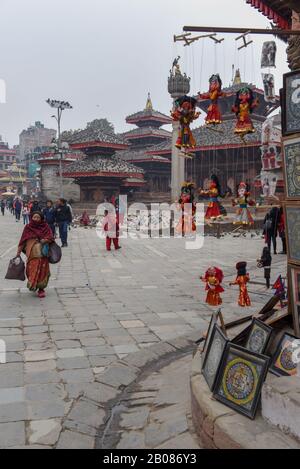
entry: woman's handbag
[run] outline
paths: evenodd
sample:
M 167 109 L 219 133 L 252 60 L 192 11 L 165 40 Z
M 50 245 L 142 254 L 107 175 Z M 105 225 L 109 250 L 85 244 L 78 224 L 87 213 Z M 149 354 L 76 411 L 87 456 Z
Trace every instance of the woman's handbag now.
M 25 280 L 25 265 L 21 257 L 19 256 L 18 256 L 10 260 L 7 272 L 5 279 L 12 280 L 26 281 Z
M 49 263 L 51 264 L 55 264 L 59 263 L 62 257 L 62 251 L 60 247 L 60 246 L 57 245 L 56 242 L 54 242 L 49 245 Z

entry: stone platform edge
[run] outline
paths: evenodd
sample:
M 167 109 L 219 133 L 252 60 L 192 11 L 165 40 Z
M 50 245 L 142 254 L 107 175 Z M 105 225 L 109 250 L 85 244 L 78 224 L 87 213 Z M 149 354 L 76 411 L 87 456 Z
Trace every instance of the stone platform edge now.
M 300 448 L 300 444 L 292 437 L 281 432 L 278 428 L 267 423 L 261 415 L 260 409 L 254 421 L 242 415 L 237 413 L 214 399 L 201 372 L 201 353 L 199 349 L 194 356 L 192 364 L 191 381 L 192 417 L 195 430 L 203 446 L 209 449 L 285 449 Z

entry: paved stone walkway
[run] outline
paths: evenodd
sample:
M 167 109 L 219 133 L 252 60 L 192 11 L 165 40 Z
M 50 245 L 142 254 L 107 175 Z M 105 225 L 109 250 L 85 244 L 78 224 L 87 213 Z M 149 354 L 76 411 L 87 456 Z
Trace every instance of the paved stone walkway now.
M 229 235 L 221 239 L 206 238 L 204 248 L 198 251 L 186 250 L 184 240 L 172 239 L 124 240 L 122 251 L 107 253 L 104 248 L 104 241 L 97 238 L 95 231 L 78 228 L 70 232 L 70 247 L 65 249 L 62 263 L 52 267 L 52 276 L 46 300 L 40 300 L 27 290 L 25 284 L 3 280 L 9 259 L 13 257 L 22 228 L 9 214 L 0 219 L 0 271 L 1 275 L 0 300 L 0 339 L 4 339 L 7 345 L 7 363 L 0 365 L 0 447 L 31 446 L 67 447 L 75 444 L 93 447 L 95 430 L 103 423 L 105 413 L 98 403 L 103 399 L 97 383 L 102 382 L 101 393 L 113 398 L 115 393 L 114 383 L 103 377 L 111 365 L 131 354 L 184 335 L 206 330 L 212 312 L 205 302 L 204 286 L 198 278 L 211 263 L 222 267 L 226 275 L 223 313 L 226 320 L 235 319 L 246 313 L 257 311 L 269 296 L 262 285 L 251 285 L 250 290 L 253 306 L 246 311 L 241 310 L 236 303 L 238 292 L 236 288 L 226 286 L 235 275 L 234 265 L 239 260 L 248 260 L 252 279 L 263 283 L 263 270 L 256 269 L 255 259 L 260 255 L 263 245 L 262 239 L 234 239 Z M 98 392 L 97 404 L 83 403 L 74 412 L 74 406 L 87 388 L 92 393 Z M 273 265 L 272 279 L 285 270 L 285 256 L 275 256 Z M 82 427 L 76 438 L 76 421 L 89 425 L 87 430 Z
M 201 449 L 193 430 L 190 413 L 191 409 L 190 389 L 189 380 L 192 355 L 188 353 L 157 370 L 149 371 L 142 376 L 138 383 L 133 386 L 130 391 L 123 396 L 114 412 L 108 428 L 109 438 L 104 439 L 103 448 L 131 449 L 137 448 L 148 449 Z

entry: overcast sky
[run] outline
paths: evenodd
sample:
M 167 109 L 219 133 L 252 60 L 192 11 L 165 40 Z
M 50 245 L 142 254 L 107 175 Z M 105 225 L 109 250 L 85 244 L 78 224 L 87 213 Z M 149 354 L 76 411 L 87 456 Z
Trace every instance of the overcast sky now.
M 18 134 L 39 119 L 48 127 L 55 127 L 51 110 L 45 102 L 48 97 L 70 101 L 75 109 L 64 113 L 62 129 L 81 128 L 95 118 L 105 117 L 113 123 L 118 133 L 132 128 L 124 122 L 127 115 L 144 108 L 148 91 L 151 91 L 154 108 L 168 114 L 172 105 L 167 90 L 167 79 L 173 58 L 177 55 L 182 55 L 181 67 L 192 79 L 192 93 L 207 89 L 208 80 L 212 72 L 219 72 L 225 85 L 229 84 L 232 74 L 232 63 L 240 67 L 243 79 L 257 84 L 262 87 L 260 60 L 262 42 L 270 37 L 253 36 L 254 45 L 238 53 L 235 36 L 227 35 L 223 44 L 215 47 L 209 38 L 188 48 L 173 43 L 173 34 L 180 34 L 184 25 L 196 25 L 250 27 L 268 27 L 269 21 L 247 4 L 245 0 L 39 0 L 0 0 L 0 78 L 7 82 L 7 104 L 0 104 L 0 135 L 11 145 L 18 143 Z M 276 80 L 276 88 L 281 87 L 281 75 L 287 71 L 285 44 L 278 41 Z

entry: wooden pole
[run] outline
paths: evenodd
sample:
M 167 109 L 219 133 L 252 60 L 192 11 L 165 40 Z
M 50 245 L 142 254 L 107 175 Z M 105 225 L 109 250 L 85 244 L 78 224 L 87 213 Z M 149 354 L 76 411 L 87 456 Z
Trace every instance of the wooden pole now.
M 239 34 L 243 35 L 244 34 L 255 34 L 266 35 L 289 36 L 296 36 L 300 35 L 300 30 L 293 30 L 285 29 L 287 30 L 277 29 L 266 29 L 244 28 L 238 28 L 218 27 L 196 26 L 184 26 L 182 31 L 189 32 L 201 32 L 208 33 Z

